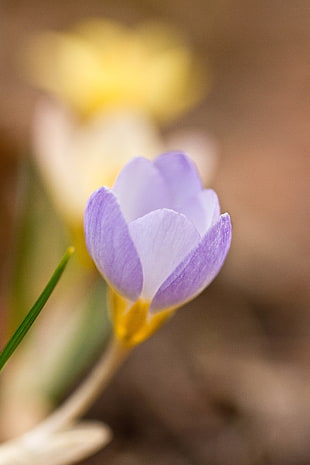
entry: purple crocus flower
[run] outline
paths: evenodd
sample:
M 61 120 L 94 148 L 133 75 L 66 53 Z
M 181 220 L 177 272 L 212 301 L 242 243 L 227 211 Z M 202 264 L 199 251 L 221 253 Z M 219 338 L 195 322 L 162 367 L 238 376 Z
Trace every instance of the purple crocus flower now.
M 88 250 L 100 272 L 117 295 L 121 296 L 132 304 L 138 300 L 147 306 L 148 318 L 166 310 L 175 308 L 194 298 L 210 284 L 221 268 L 228 252 L 231 241 L 231 224 L 229 215 L 225 213 L 221 215 L 218 197 L 212 189 L 203 189 L 195 164 L 183 153 L 171 152 L 160 156 L 152 162 L 143 158 L 135 158 L 125 166 L 119 175 L 113 188 L 102 187 L 94 192 L 90 198 L 85 212 L 85 233 Z

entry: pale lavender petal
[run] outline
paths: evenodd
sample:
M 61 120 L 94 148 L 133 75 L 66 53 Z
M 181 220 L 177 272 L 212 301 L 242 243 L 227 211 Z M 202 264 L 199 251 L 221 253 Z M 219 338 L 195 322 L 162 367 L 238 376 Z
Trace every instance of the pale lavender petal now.
M 183 204 L 178 208 L 178 211 L 186 215 L 193 223 L 197 229 L 201 236 L 204 236 L 208 229 L 214 224 L 218 221 L 220 214 L 220 207 L 218 197 L 216 193 L 211 189 L 204 189 L 194 196 L 189 199 Z
M 154 161 L 154 165 L 159 169 L 167 184 L 173 197 L 174 202 L 173 209 L 177 210 L 179 205 L 183 203 L 188 198 L 193 196 L 202 189 L 201 181 L 195 165 L 190 158 L 188 158 L 183 152 L 169 152 L 160 156 Z
M 132 221 L 154 210 L 165 207 L 170 209 L 171 205 L 171 195 L 163 178 L 159 170 L 155 167 L 153 163 L 146 159 L 138 157 L 134 159 L 125 166 L 119 175 L 114 185 L 113 190 L 117 197 L 121 206 L 122 212 L 127 222 Z
M 135 300 L 139 297 L 142 287 L 143 280 L 141 263 L 134 244 L 130 236 L 127 224 L 121 212 L 120 207 L 116 198 L 112 191 L 106 187 L 102 187 L 93 193 L 89 200 L 85 213 L 84 224 L 85 234 L 87 247 L 90 254 L 95 262 L 98 269 L 104 277 L 116 290 L 130 299 Z
M 231 224 L 229 215 L 226 213 L 221 215 L 218 222 L 209 230 L 196 248 L 186 256 L 182 262 L 171 274 L 161 286 L 155 295 L 150 309 L 153 313 L 176 306 L 182 305 L 197 295 L 208 286 L 218 273 L 222 266 L 228 252 L 231 241 Z
M 136 220 L 129 224 L 129 230 L 139 255 L 142 264 L 144 280 L 143 285 L 142 296 L 147 299 L 151 299 L 160 286 L 170 274 L 184 258 L 201 240 L 200 236 L 193 224 L 182 214 L 166 209 L 160 209 L 152 212 Z

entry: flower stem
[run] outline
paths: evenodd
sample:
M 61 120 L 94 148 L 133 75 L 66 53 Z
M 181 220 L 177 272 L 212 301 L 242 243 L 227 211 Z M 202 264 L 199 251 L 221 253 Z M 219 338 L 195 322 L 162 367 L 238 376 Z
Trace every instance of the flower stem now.
M 116 339 L 112 338 L 110 344 L 89 375 L 86 379 L 68 399 L 53 413 L 33 430 L 32 429 L 31 434 L 37 432 L 44 433 L 49 433 L 57 431 L 69 426 L 85 413 L 101 392 L 109 382 L 121 364 L 130 352 L 131 348 L 127 347 Z
M 41 422 L 37 427 L 19 437 L 15 438 L 0 445 L 0 465 L 36 465 L 43 462 L 39 458 L 48 457 L 48 465 L 60 464 L 59 460 L 53 458 L 53 450 L 50 454 L 48 447 L 45 455 L 44 447 L 49 438 L 52 438 L 54 433 L 60 433 L 71 428 L 74 432 L 74 425 L 77 421 L 88 409 L 92 403 L 109 382 L 121 364 L 132 349 L 126 346 L 115 338 L 113 338 L 108 347 L 93 369 L 85 380 L 77 389 L 59 408 L 46 419 Z M 105 443 L 109 440 L 109 431 L 105 427 L 100 433 L 100 442 Z M 97 448 L 97 441 L 91 449 L 87 443 L 89 451 Z M 64 456 L 63 464 L 72 462 Z M 86 456 L 83 449 L 80 457 Z M 72 448 L 72 443 L 69 441 L 67 446 Z M 98 434 L 98 425 L 94 424 L 96 428 L 97 436 Z

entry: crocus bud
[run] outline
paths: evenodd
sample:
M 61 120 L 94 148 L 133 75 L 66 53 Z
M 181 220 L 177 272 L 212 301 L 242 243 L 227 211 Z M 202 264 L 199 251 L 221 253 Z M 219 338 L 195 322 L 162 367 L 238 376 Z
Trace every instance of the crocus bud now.
M 194 298 L 208 286 L 222 267 L 231 243 L 231 222 L 228 213 L 220 214 L 219 198 L 212 189 L 203 189 L 196 167 L 184 153 L 170 152 L 160 156 L 152 162 L 143 158 L 136 158 L 127 164 L 118 177 L 112 189 L 103 187 L 95 191 L 89 200 L 86 210 L 84 223 L 87 248 L 99 271 L 111 287 L 115 334 L 127 344 L 133 345 L 145 339 L 167 319 L 175 309 Z

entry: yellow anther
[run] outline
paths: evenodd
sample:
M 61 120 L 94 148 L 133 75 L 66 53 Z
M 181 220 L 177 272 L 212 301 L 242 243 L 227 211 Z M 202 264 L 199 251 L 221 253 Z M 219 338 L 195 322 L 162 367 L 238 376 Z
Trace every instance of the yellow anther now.
M 115 335 L 120 340 L 127 346 L 134 346 L 142 342 L 153 334 L 158 329 L 173 315 L 174 309 L 170 309 L 151 315 L 149 313 L 150 302 L 140 298 L 134 303 L 121 296 L 116 292 L 110 288 L 109 293 L 110 306 Z

